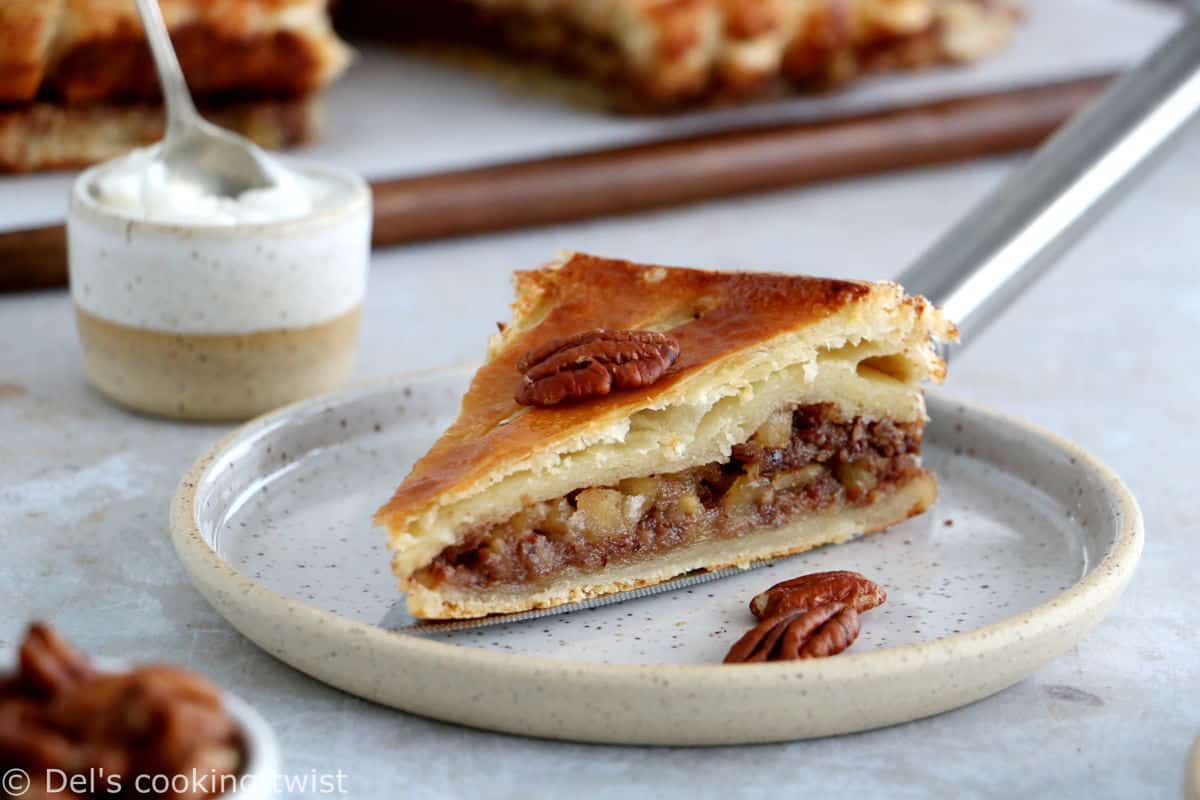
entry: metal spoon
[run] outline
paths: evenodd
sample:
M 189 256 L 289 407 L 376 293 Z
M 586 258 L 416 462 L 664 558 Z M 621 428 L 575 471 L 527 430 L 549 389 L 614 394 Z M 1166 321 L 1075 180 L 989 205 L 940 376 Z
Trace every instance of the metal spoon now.
M 248 190 L 274 187 L 278 169 L 258 147 L 248 140 L 205 121 L 196 110 L 168 33 L 157 0 L 135 0 L 160 79 L 167 115 L 166 133 L 157 150 L 157 158 L 166 165 L 170 181 L 190 184 L 208 195 L 235 197 Z

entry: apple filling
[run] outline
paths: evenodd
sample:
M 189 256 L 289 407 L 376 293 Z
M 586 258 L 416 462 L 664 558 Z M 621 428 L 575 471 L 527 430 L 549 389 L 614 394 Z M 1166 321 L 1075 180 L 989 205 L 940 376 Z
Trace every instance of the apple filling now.
M 583 488 L 556 499 L 534 503 L 503 523 L 476 526 L 413 577 L 430 589 L 446 583 L 466 588 L 542 583 L 572 570 L 592 573 L 614 563 L 632 562 L 715 538 L 737 538 L 764 527 L 777 528 L 806 514 L 832 507 L 867 505 L 921 473 L 919 458 L 923 423 L 843 418 L 833 404 L 815 404 L 783 409 L 772 415 L 747 442 L 734 447 L 730 459 L 677 472 L 623 480 L 613 486 Z

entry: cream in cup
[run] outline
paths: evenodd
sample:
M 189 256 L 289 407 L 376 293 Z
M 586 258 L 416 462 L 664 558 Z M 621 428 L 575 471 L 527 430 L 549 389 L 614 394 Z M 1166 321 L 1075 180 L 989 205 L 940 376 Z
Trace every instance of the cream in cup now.
M 239 420 L 336 387 L 351 371 L 370 261 L 371 193 L 361 178 L 342 170 L 310 165 L 281 168 L 275 188 L 247 192 L 235 199 L 205 195 L 188 186 L 173 185 L 148 150 L 84 171 L 73 187 L 68 222 L 70 284 L 88 378 L 103 394 L 133 409 L 175 419 Z

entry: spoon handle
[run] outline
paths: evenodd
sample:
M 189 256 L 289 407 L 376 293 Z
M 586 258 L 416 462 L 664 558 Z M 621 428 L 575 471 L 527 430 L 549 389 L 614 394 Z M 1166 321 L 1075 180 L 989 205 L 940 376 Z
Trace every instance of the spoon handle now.
M 136 0 L 137 8 L 161 82 L 167 114 L 166 138 L 170 139 L 194 127 L 199 122 L 199 116 L 188 89 L 184 75 L 178 60 L 157 0 Z
M 1069 123 L 929 249 L 897 279 L 910 292 L 924 294 L 943 308 L 970 342 L 1114 204 L 1133 180 L 1143 175 L 1172 139 L 1200 112 L 1200 15 L 1194 14 L 1143 63 L 1117 81 L 1099 100 Z

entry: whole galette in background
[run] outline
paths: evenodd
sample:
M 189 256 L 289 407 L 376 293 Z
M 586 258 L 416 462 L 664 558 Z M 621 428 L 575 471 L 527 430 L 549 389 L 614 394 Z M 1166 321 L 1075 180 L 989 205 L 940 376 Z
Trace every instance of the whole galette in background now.
M 358 35 L 472 44 L 537 59 L 605 87 L 613 106 L 630 110 L 663 110 L 705 102 L 738 100 L 780 90 L 825 89 L 874 71 L 976 61 L 1005 46 L 1020 14 L 1008 0 L 588 0 L 343 0 L 335 6 L 339 27 Z

